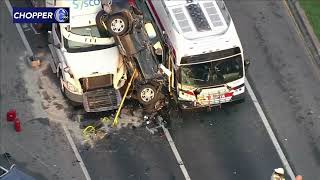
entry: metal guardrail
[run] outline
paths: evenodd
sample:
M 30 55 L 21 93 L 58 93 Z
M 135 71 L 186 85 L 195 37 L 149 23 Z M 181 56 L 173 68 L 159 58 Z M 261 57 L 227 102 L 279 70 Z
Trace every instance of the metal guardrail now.
M 312 56 L 316 62 L 319 67 L 320 67 L 320 44 L 318 39 L 315 34 L 311 25 L 308 20 L 307 16 L 305 15 L 304 11 L 300 5 L 298 0 L 286 0 L 288 6 L 294 19 L 295 19 L 296 23 L 300 30 L 303 35 L 302 39 L 303 38 Z

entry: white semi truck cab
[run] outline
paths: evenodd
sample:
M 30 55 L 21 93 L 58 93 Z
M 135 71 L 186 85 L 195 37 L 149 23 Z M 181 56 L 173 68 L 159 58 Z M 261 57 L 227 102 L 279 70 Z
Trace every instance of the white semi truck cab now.
M 83 5 L 83 1 L 73 0 L 46 0 L 46 6 L 61 7 L 70 7 L 70 23 L 53 24 L 51 33 L 49 35 L 49 47 L 53 55 L 53 59 L 50 64 L 54 72 L 60 80 L 61 91 L 69 100 L 77 104 L 83 104 L 84 108 L 87 112 L 96 112 L 117 109 L 122 98 L 119 90 L 124 84 L 126 80 L 126 70 L 113 37 L 96 23 L 97 14 L 102 10 L 100 1 L 96 0 Z

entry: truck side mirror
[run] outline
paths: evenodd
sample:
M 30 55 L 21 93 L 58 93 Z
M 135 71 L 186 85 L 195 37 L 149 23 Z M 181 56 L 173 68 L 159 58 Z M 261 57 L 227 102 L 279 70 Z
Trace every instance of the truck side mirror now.
M 245 69 L 247 70 L 250 64 L 251 63 L 249 59 L 245 59 L 244 62 Z

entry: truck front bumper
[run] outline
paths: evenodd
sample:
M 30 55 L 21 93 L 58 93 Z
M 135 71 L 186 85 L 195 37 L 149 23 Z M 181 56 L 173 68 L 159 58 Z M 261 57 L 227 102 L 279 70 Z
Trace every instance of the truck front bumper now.
M 88 91 L 83 94 L 83 105 L 86 112 L 96 112 L 107 111 L 111 110 L 118 109 L 119 106 L 122 98 L 120 92 L 112 87 L 110 88 L 111 87 L 107 88 L 104 88 Z

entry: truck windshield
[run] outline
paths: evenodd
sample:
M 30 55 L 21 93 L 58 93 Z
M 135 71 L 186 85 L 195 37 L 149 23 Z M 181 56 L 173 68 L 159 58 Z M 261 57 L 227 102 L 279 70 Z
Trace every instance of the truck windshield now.
M 181 66 L 181 81 L 182 85 L 187 85 L 195 87 L 203 87 L 214 86 L 224 84 L 238 79 L 243 77 L 243 67 L 241 55 L 239 54 L 225 59 L 198 64 L 188 65 Z
M 70 40 L 64 37 L 64 45 L 67 51 L 71 53 L 78 52 L 84 52 L 88 51 L 99 50 L 109 48 L 115 46 L 115 44 L 109 45 L 97 45 L 86 43 L 78 42 Z M 72 33 L 83 36 L 88 36 L 100 38 L 108 38 L 112 37 L 112 36 L 105 32 L 99 31 L 97 26 L 95 24 L 94 26 L 90 26 L 73 28 L 71 30 Z

